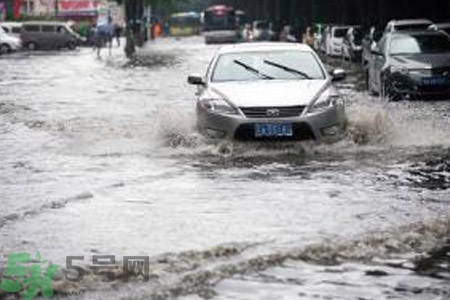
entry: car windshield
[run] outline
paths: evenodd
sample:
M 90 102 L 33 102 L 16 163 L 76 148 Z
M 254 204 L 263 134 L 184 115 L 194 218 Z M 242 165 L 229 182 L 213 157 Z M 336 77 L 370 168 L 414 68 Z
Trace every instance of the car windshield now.
M 256 25 L 256 29 L 259 29 L 264 30 L 269 29 L 269 24 L 266 22 L 258 22 Z
M 4 34 L 5 33 L 4 29 L 0 26 L 0 33 Z
M 220 56 L 213 71 L 212 82 L 238 81 L 263 80 L 294 80 L 317 79 L 325 79 L 325 75 L 323 70 L 316 57 L 311 52 L 295 51 L 282 51 L 260 52 L 252 52 L 224 54 Z
M 405 36 L 397 36 L 392 38 L 390 48 L 390 55 L 415 54 L 427 54 L 446 53 L 450 53 L 450 38 L 443 34 L 441 35 L 427 35 Z
M 334 37 L 339 38 L 341 38 L 345 36 L 348 30 L 348 28 L 337 28 L 339 29 L 335 29 L 334 33 Z
M 404 31 L 423 30 L 427 30 L 430 25 L 430 23 L 418 23 L 414 24 L 409 24 L 395 25 L 395 30 L 398 31 Z

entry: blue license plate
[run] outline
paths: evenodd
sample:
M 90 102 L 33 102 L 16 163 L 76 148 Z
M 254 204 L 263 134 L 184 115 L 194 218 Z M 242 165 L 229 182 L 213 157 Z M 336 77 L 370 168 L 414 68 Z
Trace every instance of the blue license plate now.
M 255 127 L 255 135 L 257 138 L 268 137 L 292 137 L 293 135 L 293 131 L 292 124 L 288 123 L 282 123 L 276 124 L 264 123 L 262 124 L 256 124 Z
M 432 77 L 422 78 L 421 84 L 424 86 L 443 86 L 448 84 L 448 80 L 444 77 L 443 77 L 435 76 L 437 77 Z

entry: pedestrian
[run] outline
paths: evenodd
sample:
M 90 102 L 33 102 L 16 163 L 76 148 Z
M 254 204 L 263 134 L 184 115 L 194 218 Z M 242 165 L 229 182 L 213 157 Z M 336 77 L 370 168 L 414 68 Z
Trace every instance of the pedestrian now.
M 314 35 L 313 30 L 311 27 L 307 27 L 307 28 L 304 34 L 303 35 L 302 39 L 303 43 L 309 46 L 314 49 L 315 39 Z
M 119 48 L 120 46 L 120 39 L 122 31 L 122 29 L 120 25 L 119 24 L 115 24 L 114 29 L 114 35 L 116 39 L 118 46 Z

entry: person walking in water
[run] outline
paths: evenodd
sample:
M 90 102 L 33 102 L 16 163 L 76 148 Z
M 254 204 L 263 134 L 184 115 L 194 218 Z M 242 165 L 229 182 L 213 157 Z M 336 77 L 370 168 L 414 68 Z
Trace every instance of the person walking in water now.
M 120 39 L 122 31 L 122 29 L 120 25 L 119 24 L 115 24 L 114 27 L 114 36 L 116 39 L 118 47 L 120 47 Z
M 111 54 L 112 41 L 114 33 L 114 28 L 112 24 L 112 19 L 109 15 L 107 22 L 99 22 L 99 23 L 96 29 L 94 37 L 94 43 L 95 47 L 97 50 L 97 56 L 100 57 L 100 52 L 102 47 L 104 46 L 108 46 L 109 54 L 110 56 Z

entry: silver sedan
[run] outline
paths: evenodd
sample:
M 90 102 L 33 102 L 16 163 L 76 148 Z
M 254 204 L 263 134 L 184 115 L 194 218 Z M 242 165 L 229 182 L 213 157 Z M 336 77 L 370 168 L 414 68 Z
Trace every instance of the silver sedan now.
M 190 75 L 187 82 L 198 86 L 197 121 L 199 131 L 211 138 L 224 138 L 240 140 L 304 140 L 335 141 L 345 128 L 344 101 L 332 82 L 344 79 L 346 75 L 345 71 L 337 69 L 328 74 L 319 58 L 311 48 L 305 45 L 288 43 L 253 43 L 227 46 L 220 49 L 211 61 L 205 76 Z

